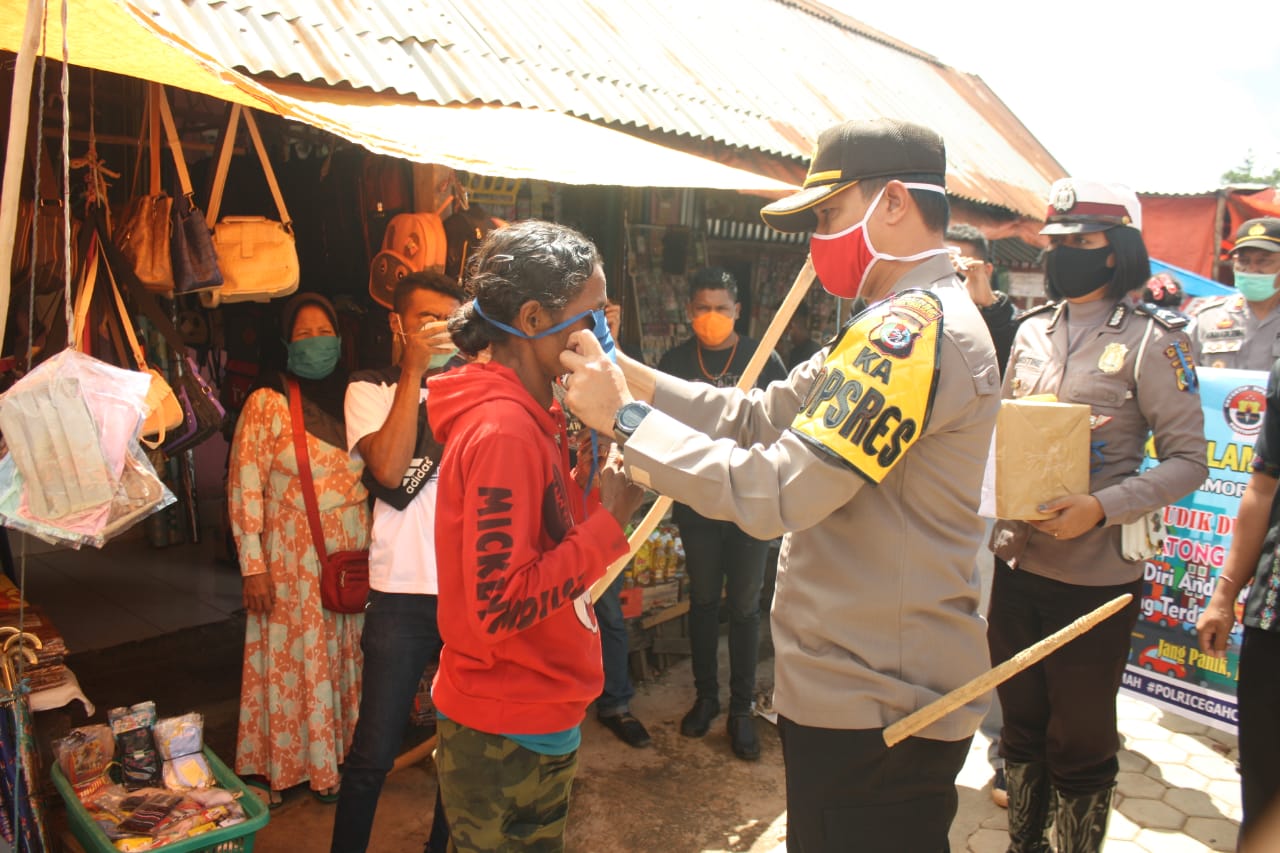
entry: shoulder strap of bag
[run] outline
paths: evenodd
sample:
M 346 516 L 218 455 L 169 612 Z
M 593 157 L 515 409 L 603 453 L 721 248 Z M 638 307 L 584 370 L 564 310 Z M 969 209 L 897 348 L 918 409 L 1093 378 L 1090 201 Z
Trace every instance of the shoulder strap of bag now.
M 278 209 L 282 223 L 287 229 L 291 228 L 291 221 L 272 166 L 268 158 L 266 150 L 261 138 L 252 110 L 244 109 L 245 122 L 261 162 L 263 170 Z
M 182 192 L 188 199 L 192 198 L 194 193 L 182 146 L 181 140 L 178 134 L 164 87 L 157 84 L 159 109 L 168 141 L 175 163 Z
M 150 182 L 149 194 L 153 196 L 161 194 L 160 131 L 160 122 L 157 106 L 162 96 L 158 84 L 149 84 L 148 89 L 149 104 L 148 117 Z
M 233 104 L 229 120 L 229 124 L 217 165 L 207 216 L 209 223 L 216 223 L 222 200 L 240 116 L 242 112 L 246 124 L 283 224 L 287 229 L 291 229 L 291 221 L 275 175 L 262 140 L 252 111 L 237 104 Z
M 73 313 L 74 322 L 69 346 L 77 351 L 84 352 L 84 331 L 89 315 L 98 272 L 98 239 L 96 234 L 91 235 L 87 250 L 82 282 L 74 304 Z
M 188 351 L 184 341 L 171 320 L 158 306 L 153 295 L 138 281 L 136 275 L 106 231 L 106 227 L 100 212 L 95 210 L 89 214 L 97 234 L 97 242 L 115 279 L 124 283 L 134 304 L 164 338 L 173 354 L 180 361 L 186 358 Z
M 233 153 L 240 115 L 243 108 L 240 104 L 232 104 L 228 121 L 228 126 L 222 141 L 222 147 L 219 153 L 207 213 L 207 221 L 212 225 L 217 222 L 224 191 L 231 158 Z
M 289 376 L 287 385 L 290 410 L 293 441 L 312 541 L 319 559 L 322 564 L 327 560 L 327 552 L 325 547 L 306 441 L 306 434 L 302 410 L 301 391 L 296 380 Z

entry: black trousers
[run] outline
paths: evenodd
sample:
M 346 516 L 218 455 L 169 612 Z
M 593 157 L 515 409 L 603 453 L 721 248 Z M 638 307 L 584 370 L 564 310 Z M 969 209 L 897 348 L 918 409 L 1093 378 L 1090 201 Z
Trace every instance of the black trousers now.
M 1248 844 L 1252 833 L 1277 820 L 1277 814 L 1267 814 L 1280 808 L 1280 634 L 1246 626 L 1240 654 L 1237 695 L 1239 718 L 1238 726 L 1243 816 L 1240 834 L 1242 844 Z
M 1140 611 L 1142 580 L 1114 586 L 1095 587 L 1074 585 L 1013 569 L 997 558 L 989 611 L 988 641 L 993 665 L 999 664 L 1104 603 L 1126 592 L 1135 595 L 1130 605 L 1038 663 L 1002 684 L 997 690 L 1005 719 L 1001 734 L 1001 755 L 1010 762 L 1047 764 L 1053 785 L 1067 795 L 1091 794 L 1112 785 L 1118 771 L 1117 753 L 1119 746 L 1115 704 L 1130 646 L 1130 636 Z
M 944 853 L 949 850 L 948 832 L 958 806 L 955 780 L 964 763 L 972 738 L 952 742 L 910 738 L 890 749 L 883 744 L 882 729 L 838 730 L 803 726 L 779 715 L 778 725 L 784 754 L 787 806 L 787 853 L 834 853 L 851 850 L 860 853 Z

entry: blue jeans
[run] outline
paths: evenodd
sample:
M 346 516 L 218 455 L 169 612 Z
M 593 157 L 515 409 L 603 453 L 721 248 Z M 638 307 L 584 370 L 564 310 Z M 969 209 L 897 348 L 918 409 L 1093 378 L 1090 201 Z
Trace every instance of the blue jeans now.
M 381 788 L 403 742 L 415 696 L 426 667 L 439 659 L 442 644 L 437 624 L 437 597 L 432 595 L 385 593 L 370 589 L 361 643 L 364 658 L 362 696 L 353 742 L 344 767 L 331 844 L 331 853 L 364 853 L 367 847 Z M 437 794 L 436 818 L 433 822 L 430 844 L 432 852 L 446 850 L 448 833 Z
M 698 699 L 718 699 L 718 652 L 721 591 L 727 587 L 727 602 L 730 614 L 729 645 L 730 667 L 730 714 L 750 714 L 754 697 L 756 668 L 759 651 L 760 597 L 764 579 L 768 542 L 752 538 L 730 522 L 703 518 L 686 510 L 676 517 L 686 556 L 686 572 L 689 579 L 690 607 L 688 619 L 693 672 Z
M 629 711 L 629 701 L 634 697 L 634 690 L 629 673 L 629 650 L 628 633 L 620 602 L 620 594 L 624 581 L 623 574 L 619 575 L 594 606 L 600 630 L 604 675 L 603 690 L 596 704 L 597 717 L 615 716 Z

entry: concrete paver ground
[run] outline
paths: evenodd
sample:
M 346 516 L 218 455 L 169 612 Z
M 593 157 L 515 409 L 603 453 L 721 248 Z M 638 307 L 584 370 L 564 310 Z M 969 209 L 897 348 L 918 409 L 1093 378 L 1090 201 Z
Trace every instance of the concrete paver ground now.
M 764 754 L 758 763 L 740 762 L 731 753 L 722 715 L 704 739 L 691 741 L 678 733 L 679 720 L 694 699 L 688 659 L 640 686 L 632 710 L 649 727 L 654 743 L 649 749 L 629 749 L 590 717 L 585 723 L 567 835 L 568 849 L 577 853 L 612 851 L 740 853 L 782 853 L 785 849 L 786 819 L 781 747 L 773 725 L 758 719 Z M 1123 744 L 1117 801 L 1108 831 L 1107 853 L 1172 853 L 1233 850 L 1241 811 L 1235 737 L 1174 716 L 1133 697 L 1121 695 L 1118 705 Z M 428 833 L 436 782 L 429 761 L 391 776 L 383 792 L 370 849 L 374 853 L 418 853 Z M 953 851 L 1001 853 L 1007 848 L 1006 813 L 992 803 L 986 739 L 978 734 L 958 780 L 959 809 L 949 837 Z M 256 838 L 256 853 L 327 850 L 334 808 L 294 790 Z M 760 682 L 772 681 L 772 660 L 761 662 Z M 727 686 L 727 654 L 723 648 L 721 684 Z

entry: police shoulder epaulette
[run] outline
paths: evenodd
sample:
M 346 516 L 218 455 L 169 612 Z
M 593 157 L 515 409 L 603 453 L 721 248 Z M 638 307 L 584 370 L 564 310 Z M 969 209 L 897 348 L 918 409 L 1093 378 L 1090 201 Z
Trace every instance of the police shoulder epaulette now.
M 1193 313 L 1197 315 L 1206 310 L 1224 306 L 1234 297 L 1230 295 L 1220 295 L 1222 296 L 1211 297 L 1198 300 L 1194 307 Z
M 1018 315 L 1016 319 L 1020 322 L 1034 316 L 1051 312 L 1057 308 L 1061 303 L 1052 301 L 1025 310 Z
M 1177 330 L 1185 328 L 1190 321 L 1186 316 L 1166 308 L 1145 302 L 1137 305 L 1135 309 L 1137 313 L 1153 318 L 1159 325 L 1168 330 Z

